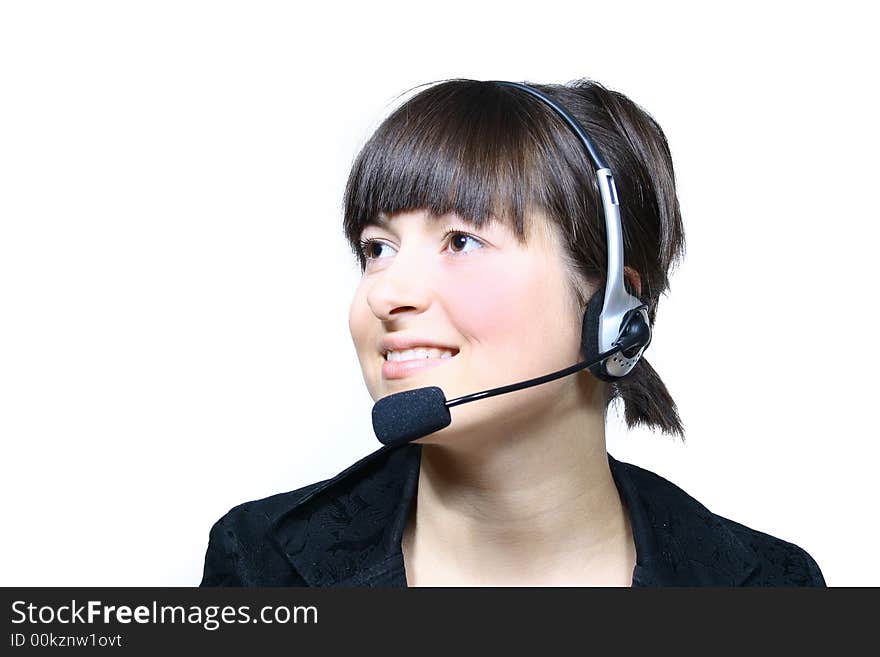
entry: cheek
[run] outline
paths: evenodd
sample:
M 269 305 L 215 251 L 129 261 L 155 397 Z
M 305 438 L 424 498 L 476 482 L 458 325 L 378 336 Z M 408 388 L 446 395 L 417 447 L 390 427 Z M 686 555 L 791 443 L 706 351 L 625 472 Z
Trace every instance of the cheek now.
M 507 353 L 513 350 L 525 357 L 520 362 L 531 360 L 527 354 L 534 354 L 548 337 L 548 327 L 558 322 L 561 306 L 554 298 L 557 294 L 547 276 L 536 269 L 532 261 L 504 267 L 490 266 L 471 268 L 461 281 L 454 276 L 448 279 L 448 288 L 443 295 L 447 300 L 448 310 L 458 330 L 465 336 L 489 350 Z
M 370 318 L 371 314 L 361 287 L 359 287 L 356 292 L 350 305 L 348 319 L 349 330 L 354 344 L 359 353 L 363 350 L 365 344 L 369 338 L 370 324 Z

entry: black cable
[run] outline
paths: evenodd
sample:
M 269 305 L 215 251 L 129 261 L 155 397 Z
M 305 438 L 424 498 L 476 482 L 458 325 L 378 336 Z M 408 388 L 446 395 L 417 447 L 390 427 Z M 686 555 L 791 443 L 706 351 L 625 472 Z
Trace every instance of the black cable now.
M 562 370 L 535 378 L 504 386 L 459 397 L 445 402 L 445 406 L 449 408 L 464 403 L 497 395 L 561 378 L 575 372 L 597 364 L 626 347 L 619 344 L 610 350 L 600 354 L 593 361 L 583 361 Z

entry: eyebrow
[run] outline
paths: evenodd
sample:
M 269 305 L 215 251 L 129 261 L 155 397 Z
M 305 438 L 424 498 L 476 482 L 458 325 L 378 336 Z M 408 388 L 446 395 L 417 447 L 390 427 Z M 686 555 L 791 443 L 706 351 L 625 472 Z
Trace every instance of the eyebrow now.
M 380 227 L 387 227 L 389 223 L 384 213 L 380 212 L 376 217 L 363 221 L 362 228 L 372 225 Z
M 361 231 L 368 226 L 373 226 L 390 229 L 390 223 L 386 214 L 380 211 L 376 216 L 364 221 L 361 227 Z M 449 213 L 453 215 L 453 221 L 459 221 L 470 226 L 475 226 L 475 223 L 464 218 L 454 213 Z M 445 215 L 429 215 L 429 218 L 432 219 L 432 223 L 438 225 L 440 224 Z M 494 220 L 490 219 L 483 227 L 487 227 L 491 225 Z

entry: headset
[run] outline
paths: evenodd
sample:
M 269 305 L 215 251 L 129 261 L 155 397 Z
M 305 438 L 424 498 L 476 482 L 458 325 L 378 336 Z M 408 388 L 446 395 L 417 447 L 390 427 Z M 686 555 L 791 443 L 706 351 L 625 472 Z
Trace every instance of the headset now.
M 433 386 L 414 389 L 392 394 L 380 399 L 374 404 L 372 415 L 374 433 L 383 444 L 399 444 L 413 440 L 443 428 L 451 423 L 450 407 L 541 384 L 588 368 L 593 375 L 606 382 L 618 381 L 631 372 L 651 342 L 652 334 L 648 314 L 648 306 L 627 291 L 623 277 L 624 262 L 623 237 L 618 196 L 612 173 L 593 142 L 579 122 L 560 104 L 534 87 L 514 82 L 494 80 L 490 82 L 524 91 L 554 110 L 583 144 L 593 164 L 604 211 L 607 247 L 607 274 L 605 283 L 591 296 L 583 316 L 581 348 L 585 361 L 550 374 L 513 384 L 467 395 L 447 401 L 441 388 Z
M 556 112 L 583 144 L 593 164 L 604 210 L 607 247 L 607 273 L 606 282 L 591 298 L 586 309 L 583 322 L 585 357 L 590 360 L 613 347 L 623 335 L 634 329 L 647 335 L 644 344 L 613 356 L 589 368 L 594 375 L 602 380 L 612 382 L 625 376 L 633 369 L 650 342 L 651 336 L 647 305 L 626 290 L 623 273 L 624 264 L 623 237 L 619 201 L 613 175 L 592 140 L 578 121 L 560 104 L 540 91 L 528 85 L 505 81 L 491 81 L 497 84 L 519 89 L 538 99 Z

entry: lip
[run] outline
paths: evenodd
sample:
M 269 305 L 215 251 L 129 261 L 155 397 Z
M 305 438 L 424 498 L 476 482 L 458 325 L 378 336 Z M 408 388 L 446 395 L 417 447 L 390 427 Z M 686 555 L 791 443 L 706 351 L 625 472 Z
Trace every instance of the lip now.
M 426 371 L 452 361 L 458 355 L 447 358 L 424 358 L 399 361 L 384 361 L 382 365 L 382 374 L 385 379 L 401 379 L 419 373 Z
M 440 343 L 428 338 L 411 335 L 400 335 L 393 334 L 382 337 L 379 346 L 380 354 L 384 357 L 389 350 L 402 351 L 408 349 L 419 347 L 423 347 L 445 349 L 451 350 L 453 354 L 457 354 L 459 350 L 456 346 Z

